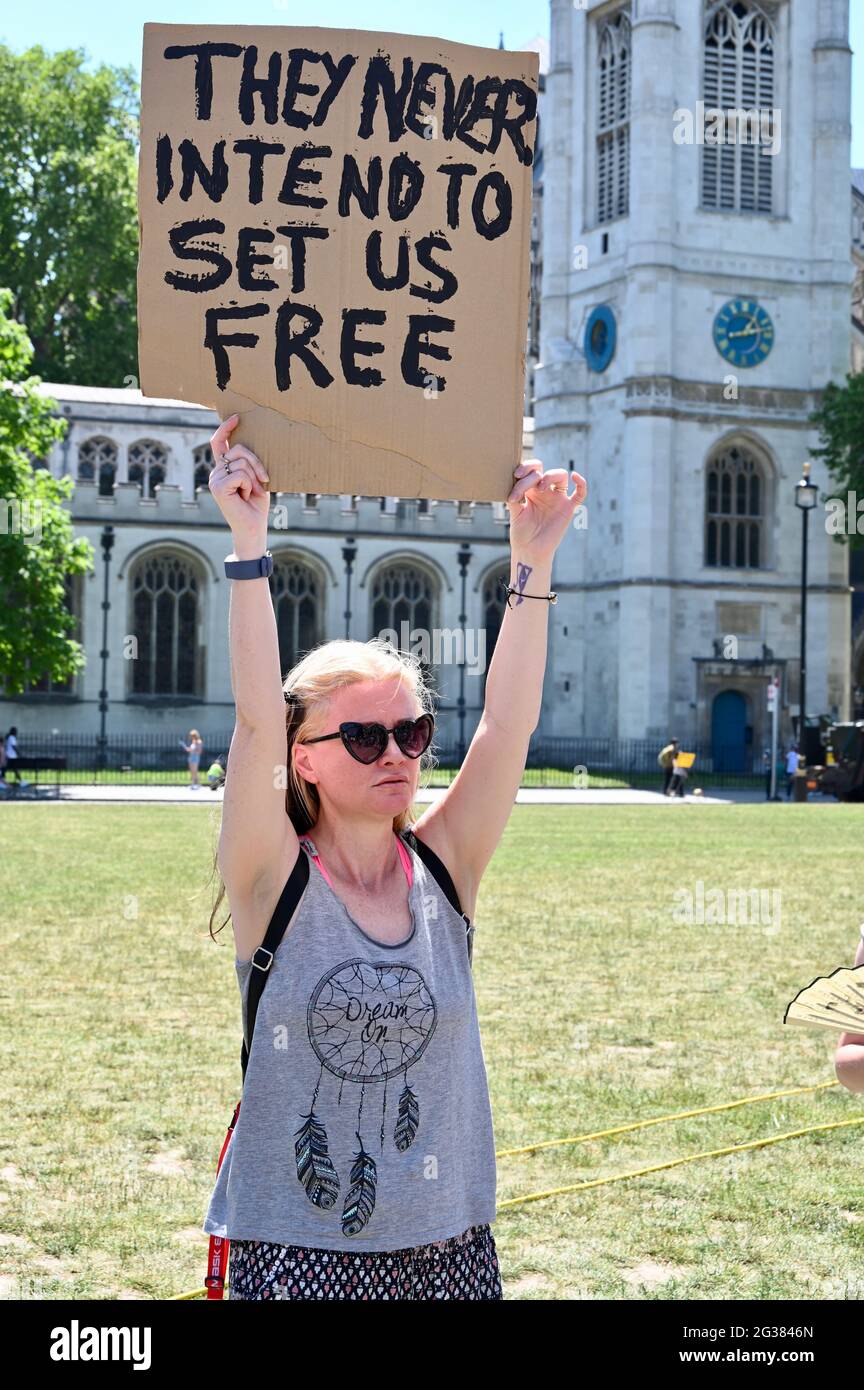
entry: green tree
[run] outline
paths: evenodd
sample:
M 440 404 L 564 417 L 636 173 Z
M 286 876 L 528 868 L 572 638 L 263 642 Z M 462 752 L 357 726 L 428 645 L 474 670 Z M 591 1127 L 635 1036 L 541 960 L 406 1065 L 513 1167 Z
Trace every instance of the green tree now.
M 829 497 L 838 498 L 847 504 L 848 495 L 854 491 L 859 499 L 864 499 L 864 373 L 847 374 L 845 387 L 830 381 L 824 389 L 820 405 L 810 418 L 810 423 L 817 427 L 820 433 L 820 447 L 811 450 L 813 457 L 823 460 L 836 487 Z M 839 542 L 848 542 L 853 549 L 864 548 L 864 536 L 856 534 L 835 536 Z M 862 520 L 860 515 L 852 520 L 853 527 Z
M 23 327 L 11 318 L 12 291 L 0 288 L 0 687 L 8 699 L 20 695 L 27 683 L 46 675 L 55 681 L 67 681 L 84 663 L 83 647 L 71 635 L 75 620 L 66 603 L 66 577 L 93 569 L 94 549 L 87 539 L 74 537 L 71 514 L 62 505 L 75 488 L 71 477 L 55 478 L 47 467 L 33 466 L 46 458 L 54 442 L 65 435 L 68 422 L 51 414 L 57 403 L 38 393 L 38 379 L 28 374 L 34 351 Z
M 136 281 L 138 244 L 136 151 L 138 135 L 139 97 L 134 70 L 100 66 L 94 73 L 84 71 L 85 51 L 70 50 L 48 55 L 39 45 L 19 54 L 0 44 L 0 285 L 13 289 L 13 319 L 25 326 L 34 347 L 33 372 L 43 380 L 123 387 L 126 375 L 137 375 Z

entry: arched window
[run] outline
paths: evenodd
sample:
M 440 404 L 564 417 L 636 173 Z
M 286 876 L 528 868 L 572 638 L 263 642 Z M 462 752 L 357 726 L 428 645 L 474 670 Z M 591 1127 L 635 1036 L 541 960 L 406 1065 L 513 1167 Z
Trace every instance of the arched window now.
M 774 156 L 767 150 L 774 137 L 774 91 L 775 37 L 772 24 L 757 4 L 744 0 L 722 0 L 709 8 L 705 23 L 703 65 L 703 98 L 705 105 L 705 141 L 702 154 L 702 204 L 707 209 L 771 214 L 773 207 L 772 184 Z M 712 110 L 724 115 L 712 120 Z
M 424 570 L 405 561 L 382 566 L 375 575 L 371 590 L 371 623 L 374 636 L 391 629 L 396 633 L 398 649 L 419 652 L 426 677 L 434 688 L 435 684 L 433 661 L 433 621 L 435 586 L 431 576 Z M 419 633 L 430 660 L 422 657 Z M 402 622 L 406 624 L 404 642 Z
M 752 454 L 741 445 L 728 447 L 709 463 L 706 480 L 705 565 L 712 566 L 742 568 L 759 568 L 765 565 L 763 533 L 765 480 L 760 464 Z
M 603 223 L 625 215 L 629 212 L 629 192 L 631 33 L 629 15 L 622 10 L 603 23 L 598 38 L 597 111 L 597 223 Z
M 323 609 L 322 586 L 315 570 L 298 557 L 287 554 L 281 556 L 274 555 L 274 570 L 270 583 L 276 617 L 281 673 L 285 674 L 310 650 L 323 638 Z
M 483 623 L 485 634 L 485 670 L 483 679 L 484 691 L 489 668 L 502 625 L 506 601 L 506 597 L 499 581 L 503 577 L 509 584 L 510 567 L 508 562 L 490 572 L 483 583 L 482 600 Z
M 133 569 L 130 582 L 133 634 L 138 644 L 132 663 L 132 694 L 203 696 L 203 653 L 199 646 L 202 583 L 198 567 L 190 558 L 170 551 L 148 553 L 139 560 Z
M 79 479 L 91 481 L 98 478 L 98 495 L 103 496 L 112 496 L 117 470 L 117 447 L 112 440 L 105 437 L 97 436 L 82 442 L 78 450 L 78 463 L 77 474 Z
M 138 441 L 128 449 L 128 481 L 140 483 L 143 497 L 155 498 L 155 487 L 165 482 L 167 466 L 167 449 L 155 440 L 145 439 Z
M 213 468 L 212 452 L 208 442 L 195 448 L 193 452 L 193 493 L 197 491 L 199 487 L 207 487 L 210 474 Z

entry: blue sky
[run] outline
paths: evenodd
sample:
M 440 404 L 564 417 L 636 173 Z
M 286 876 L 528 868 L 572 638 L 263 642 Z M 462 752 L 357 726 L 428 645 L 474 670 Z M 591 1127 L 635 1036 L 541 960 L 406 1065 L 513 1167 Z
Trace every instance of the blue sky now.
M 549 9 L 547 0 L 438 0 L 434 8 L 425 0 L 345 0 L 245 0 L 241 7 L 233 0 L 171 0 L 122 0 L 81 0 L 70 5 L 69 0 L 41 0 L 37 6 L 9 5 L 0 24 L 0 39 L 17 51 L 38 43 L 51 50 L 83 47 L 94 61 L 133 66 L 140 73 L 141 37 L 144 22 L 246 23 L 297 25 L 308 23 L 330 27 L 357 27 L 358 12 L 362 13 L 363 28 L 389 31 L 438 34 L 466 43 L 495 47 L 503 30 L 506 47 L 517 48 L 539 34 L 549 37 Z M 864 0 L 851 0 L 852 17 L 850 39 L 856 55 L 853 65 L 853 165 L 864 168 Z

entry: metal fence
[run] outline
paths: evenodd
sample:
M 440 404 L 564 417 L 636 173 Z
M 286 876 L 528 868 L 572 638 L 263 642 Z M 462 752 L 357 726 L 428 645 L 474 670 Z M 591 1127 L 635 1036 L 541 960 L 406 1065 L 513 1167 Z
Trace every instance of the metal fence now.
M 108 736 L 102 748 L 96 735 L 22 736 L 19 742 L 19 761 L 23 777 L 35 784 L 186 784 L 189 780 L 186 755 L 178 737 L 165 734 L 139 733 Z M 630 786 L 661 787 L 664 770 L 656 763 L 660 745 L 656 740 L 621 740 L 602 738 L 535 737 L 530 743 L 522 785 L 526 787 Z M 761 787 L 764 780 L 760 759 L 749 753 L 742 759 L 739 750 L 716 751 L 696 745 L 689 750 L 697 753 L 687 786 L 736 788 Z M 429 780 L 432 785 L 447 785 L 457 773 L 461 762 L 456 744 L 432 743 L 437 763 Z M 199 772 L 201 781 L 206 781 L 206 769 L 215 758 L 226 758 L 234 730 L 201 730 L 204 746 Z M 66 765 L 59 769 L 27 773 L 27 757 L 60 758 Z

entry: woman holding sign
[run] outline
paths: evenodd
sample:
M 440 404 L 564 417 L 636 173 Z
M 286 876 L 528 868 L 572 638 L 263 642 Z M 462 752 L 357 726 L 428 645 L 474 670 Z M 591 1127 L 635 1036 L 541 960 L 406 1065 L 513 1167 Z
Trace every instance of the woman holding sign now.
M 496 1173 L 494 1134 L 471 970 L 475 906 L 481 879 L 508 822 L 541 706 L 553 557 L 588 489 L 583 479 L 559 469 L 545 473 L 537 460 L 518 466 L 508 500 L 512 559 L 508 604 L 487 678 L 485 709 L 458 776 L 441 798 L 415 819 L 413 802 L 436 720 L 420 662 L 383 641 L 327 641 L 310 650 L 283 678 L 269 584 L 267 472 L 254 453 L 229 439 L 239 420 L 234 415 L 213 434 L 210 489 L 232 532 L 229 638 L 236 711 L 217 860 L 224 881 L 211 921 L 227 888 L 244 1019 L 244 1084 L 203 1227 L 215 1241 L 229 1241 L 231 1299 L 502 1299 L 502 1286 L 494 1236 Z

